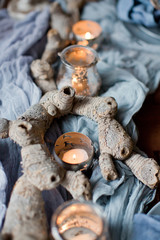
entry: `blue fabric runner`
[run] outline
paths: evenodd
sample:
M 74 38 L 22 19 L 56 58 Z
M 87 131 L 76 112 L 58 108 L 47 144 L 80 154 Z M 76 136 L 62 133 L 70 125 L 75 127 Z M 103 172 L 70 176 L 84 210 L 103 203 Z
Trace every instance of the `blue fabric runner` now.
M 123 23 L 117 18 L 115 1 L 111 0 L 105 0 L 97 2 L 91 2 L 86 5 L 82 14 L 82 19 L 90 19 L 99 22 L 103 29 L 105 39 L 98 52 L 101 59 L 98 64 L 98 69 L 102 79 L 101 96 L 114 96 L 118 104 L 119 108 L 117 118 L 127 130 L 136 143 L 137 137 L 137 132 L 132 117 L 141 107 L 147 94 L 154 91 L 158 87 L 160 76 L 160 48 L 151 43 L 149 44 L 138 39 L 130 33 Z M 41 92 L 33 82 L 30 75 L 29 66 L 32 60 L 39 57 L 44 48 L 45 37 L 49 24 L 49 13 L 46 8 L 42 13 L 36 12 L 29 14 L 26 19 L 20 22 L 14 22 L 8 16 L 5 10 L 0 11 L 0 47 L 1 51 L 0 60 L 0 117 L 2 117 L 14 120 L 30 106 L 38 102 L 41 96 Z M 126 165 L 119 161 L 114 160 L 119 174 L 119 179 L 111 182 L 105 181 L 102 177 L 98 166 L 95 164 L 91 178 L 93 194 L 93 201 L 98 203 L 103 207 L 109 224 L 112 240 L 130 240 L 131 238 L 133 216 L 136 213 L 144 212 L 148 203 L 154 198 L 155 191 L 151 190 L 136 179 Z M 8 202 L 13 185 L 21 173 L 20 163 L 20 148 L 9 139 L 0 140 L 0 226 L 5 213 L 6 204 Z M 55 120 L 46 135 L 46 143 L 52 140 L 52 144 L 48 145 L 52 153 L 55 140 L 62 132 L 73 131 L 82 132 L 92 139 L 94 143 L 97 159 L 99 155 L 98 132 L 97 126 L 95 122 L 82 116 L 73 116 L 69 115 L 58 121 L 58 125 Z M 49 221 L 52 214 L 59 204 L 66 200 L 68 196 L 65 190 L 60 187 L 51 191 L 43 192 Z
M 117 9 L 118 17 L 123 20 L 129 22 L 135 23 L 142 24 L 149 27 L 160 26 L 160 10 L 155 9 L 151 3 L 150 0 L 118 0 Z
M 158 215 L 153 215 L 149 216 L 144 214 L 136 214 L 134 218 L 133 225 L 133 230 L 134 228 L 132 239 L 135 240 L 140 240 L 138 239 L 145 240 L 156 240 L 160 239 L 160 216 Z

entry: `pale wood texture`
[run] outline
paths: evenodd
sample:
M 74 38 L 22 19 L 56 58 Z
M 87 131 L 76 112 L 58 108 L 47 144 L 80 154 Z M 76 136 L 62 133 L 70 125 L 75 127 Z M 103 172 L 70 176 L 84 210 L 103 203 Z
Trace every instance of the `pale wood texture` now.
M 56 85 L 53 77 L 54 75 L 54 74 L 53 70 L 51 66 L 47 61 L 38 59 L 32 62 L 30 67 L 31 69 L 32 76 L 34 77 L 34 80 L 37 86 L 39 86 L 43 93 L 45 93 L 52 90 L 56 89 Z
M 81 200 L 90 200 L 91 198 L 91 188 L 90 183 L 87 177 L 80 171 L 75 171 L 77 172 L 71 171 L 67 171 L 64 179 L 61 183 L 63 187 L 64 187 L 70 192 L 74 199 Z
M 21 239 L 26 240 L 48 240 L 48 233 L 46 217 L 44 208 L 44 204 L 40 190 L 38 189 L 28 181 L 24 174 L 17 182 L 13 190 L 9 205 L 6 214 L 4 226 L 2 232 L 2 239 L 19 240 Z
M 133 173 L 139 180 L 152 189 L 156 187 L 159 181 L 160 177 L 160 168 L 157 164 L 155 160 L 151 158 L 146 158 L 136 153 L 132 153 L 132 154 L 129 159 L 125 160 L 126 165 L 131 169 Z

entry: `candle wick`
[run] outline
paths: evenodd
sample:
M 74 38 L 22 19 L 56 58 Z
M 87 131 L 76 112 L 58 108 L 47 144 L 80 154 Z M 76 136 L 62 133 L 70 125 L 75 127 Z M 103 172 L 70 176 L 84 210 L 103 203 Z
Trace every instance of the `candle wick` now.
M 76 156 L 77 155 L 73 154 L 73 158 L 75 161 L 76 157 Z

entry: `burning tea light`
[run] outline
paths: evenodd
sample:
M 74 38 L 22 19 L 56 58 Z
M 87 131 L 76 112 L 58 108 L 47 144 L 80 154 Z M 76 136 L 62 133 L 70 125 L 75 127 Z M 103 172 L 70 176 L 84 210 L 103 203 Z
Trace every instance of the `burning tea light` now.
M 96 95 L 100 87 L 101 82 L 100 77 L 98 73 L 96 68 L 96 64 L 98 60 L 98 56 L 96 51 L 89 47 L 80 46 L 76 45 L 72 45 L 64 49 L 60 55 L 62 63 L 58 74 L 57 83 L 58 89 L 60 89 L 65 86 L 68 85 L 72 86 L 75 90 L 77 95 L 87 95 L 92 96 Z
M 74 201 L 69 201 L 60 206 L 56 211 L 52 218 L 52 233 L 53 237 L 57 240 L 109 240 L 107 224 L 103 217 L 103 215 L 101 211 L 97 205 L 90 202 L 81 202 L 73 200 Z
M 64 162 L 72 164 L 78 164 L 88 160 L 88 156 L 87 152 L 83 149 L 72 149 L 68 151 L 61 151 L 59 155 L 59 156 Z
M 97 49 L 102 39 L 102 29 L 98 23 L 93 21 L 87 20 L 81 20 L 73 25 L 72 30 L 74 37 L 77 42 L 78 45 L 89 46 L 95 49 Z
M 75 171 L 81 169 L 86 169 L 91 163 L 93 157 L 94 151 L 91 140 L 86 136 L 83 134 L 76 132 L 69 132 L 60 136 L 57 140 L 55 144 L 54 153 L 55 159 L 65 168 L 69 170 L 73 170 Z

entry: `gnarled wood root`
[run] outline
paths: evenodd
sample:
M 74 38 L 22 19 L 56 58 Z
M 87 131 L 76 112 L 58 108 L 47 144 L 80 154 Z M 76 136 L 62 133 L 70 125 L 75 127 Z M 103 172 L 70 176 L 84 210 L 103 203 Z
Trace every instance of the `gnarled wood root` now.
M 73 107 L 72 112 L 74 114 L 82 115 L 86 116 L 91 119 L 97 122 L 99 121 L 99 118 L 106 118 L 104 117 L 110 118 L 108 117 L 112 118 L 116 115 L 117 111 L 117 104 L 114 98 L 110 97 L 90 97 L 80 96 L 76 96 L 75 98 Z
M 59 34 L 57 30 L 55 29 L 51 29 L 48 31 L 47 38 L 47 43 L 44 51 L 42 56 L 42 60 L 48 62 L 49 64 L 53 64 L 57 58 L 58 54 L 57 53 L 62 50 L 66 45 L 67 47 L 68 41 L 62 39 Z
M 32 62 L 30 67 L 31 69 L 32 76 L 34 77 L 34 80 L 37 86 L 39 86 L 43 93 L 45 93 L 52 90 L 56 89 L 56 85 L 53 78 L 54 73 L 52 68 L 50 64 L 47 61 L 38 59 Z
M 75 92 L 73 88 L 69 86 L 67 86 L 58 91 L 58 90 L 46 93 L 41 99 L 39 103 L 47 109 L 50 107 L 52 109 L 54 105 L 57 109 L 57 113 L 56 117 L 59 117 L 67 114 L 71 112 L 73 105 L 74 98 L 75 96 Z
M 32 106 L 21 116 L 16 121 L 10 122 L 9 134 L 10 138 L 23 147 L 21 151 L 22 157 L 22 163 L 24 172 L 27 176 L 28 180 L 34 185 L 41 190 L 54 188 L 60 183 L 63 178 L 65 173 L 65 169 L 63 169 L 56 163 L 54 159 L 50 154 L 47 147 L 44 142 L 44 135 L 46 131 L 49 127 L 54 117 L 62 116 L 63 115 L 69 113 L 72 108 L 73 101 L 75 92 L 71 87 L 66 87 L 59 91 L 55 90 L 45 95 L 42 100 L 42 104 L 37 104 Z M 50 107 L 54 106 L 54 110 L 51 115 L 48 112 L 49 107 Z M 45 104 L 43 101 L 45 98 Z
M 106 180 L 114 180 L 118 178 L 118 175 L 113 162 L 112 157 L 110 154 L 106 153 L 101 153 L 99 159 L 99 164 L 103 178 Z
M 132 153 L 132 155 L 126 160 L 125 161 L 126 165 L 130 168 L 133 173 L 139 180 L 152 189 L 157 185 L 160 179 L 160 168 L 156 161 L 154 159 L 150 158 L 146 158 L 136 153 Z
M 8 209 L 6 214 L 4 226 L 2 232 L 2 239 L 19 240 L 23 239 L 24 240 L 44 240 L 48 239 L 48 233 L 46 217 L 44 208 L 44 204 L 40 190 L 38 189 L 28 181 L 24 174 L 16 183 L 12 193 Z
M 62 40 L 64 40 L 64 41 L 69 39 L 69 36 L 72 30 L 72 26 L 74 23 L 71 15 L 68 14 L 63 11 L 59 3 L 58 2 L 54 2 L 51 6 L 51 28 L 56 30 L 59 34 Z
M 81 171 L 73 172 L 75 171 L 67 171 L 65 176 L 62 182 L 61 183 L 63 187 L 64 187 L 70 192 L 74 199 L 83 200 L 87 200 L 91 199 L 91 188 L 90 183 L 89 181 Z
M 76 96 L 74 101 L 74 105 L 72 111 L 72 113 L 86 116 L 90 118 L 98 123 L 100 151 L 101 153 L 99 160 L 101 170 L 103 177 L 107 180 L 115 180 L 118 176 L 113 162 L 111 156 L 118 159 L 123 160 L 127 158 L 131 153 L 133 149 L 133 143 L 130 137 L 119 123 L 113 118 L 117 111 L 117 104 L 114 98 L 110 97 L 104 97 L 106 98 L 98 97 L 88 97 Z
M 9 129 L 9 123 L 10 121 L 6 119 L 2 118 L 1 120 L 0 118 L 0 138 L 3 138 L 1 139 L 6 138 L 8 137 Z
M 65 169 L 60 167 L 52 156 L 51 156 L 47 147 L 45 144 L 33 144 L 35 145 L 30 145 L 22 148 L 21 152 L 22 158 L 22 163 L 23 169 L 27 177 L 28 181 L 29 181 L 34 185 L 41 190 L 54 188 L 58 186 L 63 178 L 64 178 L 65 173 Z
M 100 149 L 102 153 L 105 152 L 106 152 L 111 155 L 115 158 L 122 160 L 126 159 L 131 153 L 133 149 L 133 143 L 130 137 L 119 123 L 114 119 L 108 118 L 104 118 L 106 119 L 101 118 L 98 123 L 99 131 L 99 137 Z

